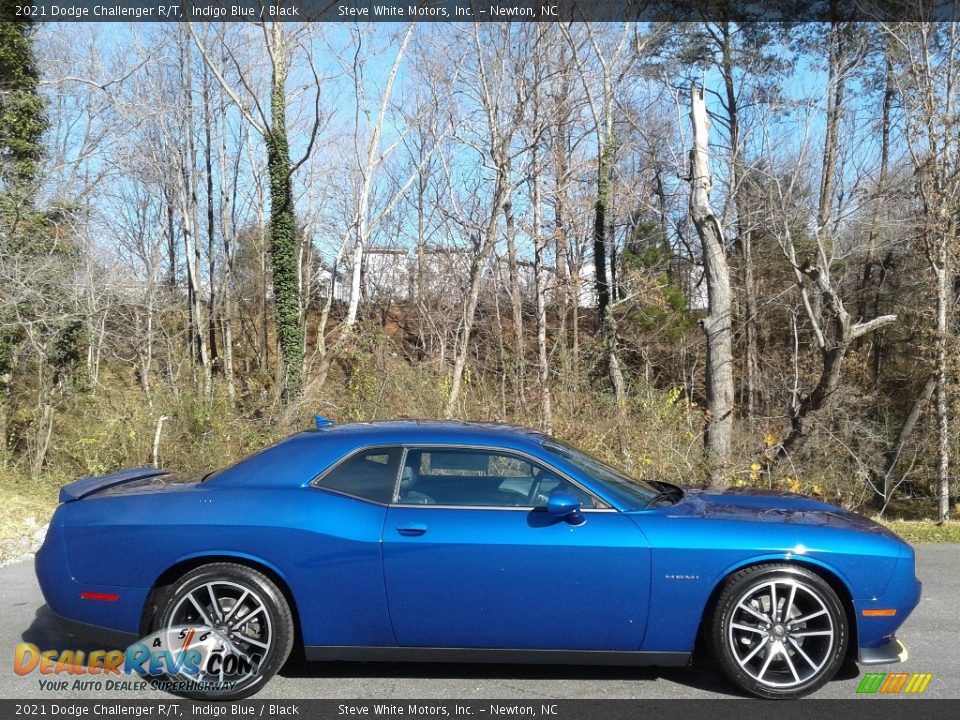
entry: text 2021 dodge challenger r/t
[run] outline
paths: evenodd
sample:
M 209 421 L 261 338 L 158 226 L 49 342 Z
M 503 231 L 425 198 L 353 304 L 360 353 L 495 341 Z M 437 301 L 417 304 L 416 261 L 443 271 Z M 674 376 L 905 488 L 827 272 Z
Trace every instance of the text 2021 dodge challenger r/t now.
M 907 651 L 894 636 L 921 596 L 911 547 L 889 531 L 857 514 L 804 496 L 739 488 L 684 490 L 666 483 L 635 481 L 577 450 L 533 430 L 496 425 L 408 421 L 337 425 L 318 417 L 317 429 L 295 435 L 201 481 L 146 467 L 66 485 L 35 567 L 49 609 L 68 621 L 134 639 L 179 631 L 172 644 L 210 637 L 202 663 L 165 665 L 166 677 L 189 676 L 197 685 L 175 685 L 185 695 L 223 699 L 250 696 L 278 671 L 297 644 L 309 660 L 411 660 L 684 666 L 700 647 L 737 686 L 758 697 L 787 698 L 811 693 L 829 680 L 847 656 L 867 665 L 903 661 Z

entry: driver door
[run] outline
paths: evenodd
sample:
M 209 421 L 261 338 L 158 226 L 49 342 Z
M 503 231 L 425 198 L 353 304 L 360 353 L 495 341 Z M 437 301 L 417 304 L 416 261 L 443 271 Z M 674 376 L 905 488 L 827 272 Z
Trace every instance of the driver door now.
M 552 469 L 528 457 L 501 450 L 440 447 L 411 447 L 406 450 L 396 501 L 387 509 L 382 546 L 389 613 L 399 646 L 417 647 L 600 650 L 639 650 L 646 624 L 649 592 L 650 552 L 645 538 L 634 523 Z M 548 516 L 544 507 L 548 493 L 559 489 L 580 499 L 587 523 L 577 526 Z

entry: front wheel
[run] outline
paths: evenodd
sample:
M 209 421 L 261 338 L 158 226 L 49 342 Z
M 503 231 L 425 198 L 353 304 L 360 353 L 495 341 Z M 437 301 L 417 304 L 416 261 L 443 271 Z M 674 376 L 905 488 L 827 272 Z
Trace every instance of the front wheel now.
M 178 648 L 195 647 L 199 660 L 199 672 L 182 669 L 164 677 L 171 692 L 188 698 L 210 700 L 231 700 L 244 698 L 254 694 L 280 669 L 292 650 L 294 639 L 294 627 L 291 610 L 279 588 L 265 575 L 249 567 L 231 563 L 212 563 L 192 570 L 163 590 L 159 598 L 151 629 L 162 638 L 161 646 L 171 644 Z
M 727 581 L 714 608 L 709 631 L 713 653 L 725 674 L 738 686 L 752 695 L 766 698 L 783 699 L 800 697 L 816 691 L 834 676 L 844 660 L 848 642 L 847 618 L 839 599 L 833 589 L 819 576 L 804 568 L 783 564 L 747 568 L 732 575 Z

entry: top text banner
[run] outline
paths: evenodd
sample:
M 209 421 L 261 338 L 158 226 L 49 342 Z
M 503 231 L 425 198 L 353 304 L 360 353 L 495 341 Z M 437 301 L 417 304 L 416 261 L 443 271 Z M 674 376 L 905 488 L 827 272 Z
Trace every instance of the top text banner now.
M 713 0 L 451 0 L 273 0 L 48 0 L 14 0 L 14 14 L 38 22 L 153 22 L 186 21 L 208 22 L 263 21 L 305 22 L 559 22 L 582 21 L 618 22 L 623 21 L 655 22 L 714 21 L 756 22 L 879 21 L 960 21 L 960 0 Z

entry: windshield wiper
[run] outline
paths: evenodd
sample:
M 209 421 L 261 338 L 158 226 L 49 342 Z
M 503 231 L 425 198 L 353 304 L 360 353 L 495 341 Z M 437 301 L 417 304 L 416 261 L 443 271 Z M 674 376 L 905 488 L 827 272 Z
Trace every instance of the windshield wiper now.
M 652 485 L 660 489 L 658 492 L 645 502 L 641 509 L 645 510 L 655 503 L 664 499 L 673 499 L 674 496 L 677 496 L 674 503 L 679 501 L 679 499 L 683 497 L 684 491 L 680 488 L 669 483 L 658 481 L 647 481 Z
M 652 505 L 660 500 L 669 498 L 673 495 L 675 491 L 671 490 L 661 490 L 654 495 L 646 502 L 644 504 L 641 509 L 647 509 Z

